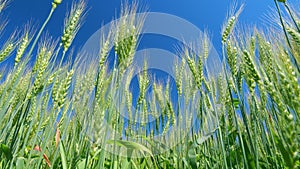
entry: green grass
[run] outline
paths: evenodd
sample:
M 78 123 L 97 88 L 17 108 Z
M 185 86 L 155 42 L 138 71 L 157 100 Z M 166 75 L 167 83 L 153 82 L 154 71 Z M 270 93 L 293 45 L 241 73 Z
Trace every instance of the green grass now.
M 184 45 L 178 53 L 184 59 L 174 67 L 178 96 L 177 104 L 171 101 L 170 86 L 157 83 L 151 84 L 147 70 L 139 75 L 140 92 L 137 103 L 133 103 L 132 94 L 128 88 L 134 72 L 128 68 L 132 62 L 138 42 L 138 36 L 143 25 L 143 18 L 138 20 L 134 15 L 138 10 L 137 4 L 123 7 L 121 14 L 122 18 L 111 30 L 109 34 L 101 38 L 99 57 L 90 62 L 83 62 L 85 56 L 70 56 L 67 62 L 62 62 L 70 48 L 85 14 L 85 3 L 81 1 L 73 5 L 70 13 L 65 20 L 65 28 L 59 43 L 51 38 L 39 38 L 60 1 L 55 0 L 48 18 L 36 34 L 28 25 L 23 34 L 10 38 L 0 47 L 0 62 L 13 58 L 15 62 L 11 69 L 1 73 L 0 96 L 0 168 L 79 168 L 194 168 L 300 168 L 300 90 L 298 64 L 300 60 L 300 51 L 299 12 L 293 11 L 283 2 L 273 1 L 287 11 L 288 15 L 280 15 L 281 19 L 279 23 L 283 29 L 276 29 L 276 21 L 273 27 L 261 29 L 253 27 L 247 27 L 246 31 L 237 24 L 242 7 L 229 13 L 228 19 L 223 26 L 222 42 L 223 72 L 216 76 L 208 76 L 205 72 L 209 53 L 208 34 L 204 34 L 196 47 L 204 50 L 197 60 L 194 51 Z M 110 72 L 106 64 L 110 44 L 114 46 L 118 61 Z M 154 92 L 148 97 L 146 90 L 149 85 L 153 86 Z M 0 0 L 0 13 L 6 4 L 6 0 Z M 128 125 L 123 119 L 125 110 L 129 119 Z M 156 117 L 153 123 L 149 125 L 149 115 Z M 5 23 L 1 23 L 1 31 L 5 30 Z M 37 55 L 32 57 L 33 50 L 37 50 Z M 137 104 L 136 108 L 132 109 L 132 104 Z M 148 134 L 144 128 L 151 129 Z M 146 62 L 143 69 L 147 69 Z M 196 128 L 195 122 L 200 127 Z

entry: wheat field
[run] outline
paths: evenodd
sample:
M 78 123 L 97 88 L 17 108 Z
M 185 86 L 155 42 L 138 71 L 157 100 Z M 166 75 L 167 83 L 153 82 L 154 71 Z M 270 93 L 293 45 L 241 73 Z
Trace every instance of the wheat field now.
M 136 101 L 129 87 L 134 72 L 130 68 L 137 48 L 144 21 L 135 17 L 140 5 L 136 3 L 124 5 L 121 12 L 120 20 L 101 39 L 99 55 L 87 64 L 84 56 L 68 53 L 87 13 L 85 1 L 81 0 L 73 4 L 67 15 L 62 36 L 58 40 L 51 37 L 42 38 L 45 27 L 62 0 L 53 0 L 49 15 L 41 27 L 36 30 L 27 25 L 21 33 L 13 33 L 0 47 L 0 63 L 1 67 L 0 86 L 0 168 L 60 168 L 65 169 L 104 168 L 114 169 L 121 168 L 139 169 L 148 168 L 193 168 L 300 168 L 300 28 L 300 11 L 293 10 L 285 0 L 274 0 L 275 11 L 271 11 L 275 19 L 272 26 L 265 28 L 240 26 L 238 20 L 244 5 L 232 7 L 222 28 L 222 49 L 221 54 L 222 71 L 216 76 L 209 76 L 206 65 L 210 46 L 207 42 L 210 36 L 206 32 L 193 47 L 182 46 L 178 47 L 178 56 L 183 59 L 174 66 L 177 100 L 172 100 L 172 94 L 170 85 L 152 81 L 147 71 L 146 61 L 138 77 L 139 93 Z M 112 49 L 117 59 L 111 68 L 107 63 L 107 59 Z M 0 0 L 0 13 L 5 10 L 8 0 Z M 6 21 L 2 21 L 0 28 L 1 32 L 5 30 Z M 13 65 L 4 65 L 7 59 L 12 60 Z M 150 95 L 146 89 L 151 85 L 153 91 Z

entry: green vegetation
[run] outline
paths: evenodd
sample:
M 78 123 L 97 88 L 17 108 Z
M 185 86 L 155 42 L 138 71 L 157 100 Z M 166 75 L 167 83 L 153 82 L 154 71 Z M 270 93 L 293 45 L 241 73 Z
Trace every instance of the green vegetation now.
M 192 48 L 183 46 L 178 55 L 184 59 L 175 66 L 178 103 L 171 101 L 170 86 L 157 83 L 152 84 L 154 92 L 149 97 L 146 93 L 147 87 L 151 84 L 147 70 L 138 75 L 140 90 L 136 108 L 132 110 L 133 99 L 129 87 L 133 74 L 128 68 L 132 62 L 136 49 L 140 32 L 143 25 L 143 19 L 137 19 L 135 15 L 138 9 L 136 4 L 122 7 L 121 18 L 108 34 L 101 37 L 99 56 L 88 65 L 83 62 L 85 56 L 79 56 L 73 61 L 63 62 L 83 19 L 85 12 L 85 3 L 81 1 L 73 6 L 65 21 L 65 26 L 60 43 L 50 37 L 40 39 L 45 26 L 62 0 L 54 0 L 49 16 L 36 35 L 28 25 L 22 35 L 16 36 L 16 32 L 0 48 L 0 61 L 4 62 L 7 58 L 14 58 L 14 64 L 9 71 L 2 70 L 0 88 L 0 168 L 79 168 L 194 168 L 300 168 L 300 86 L 299 82 L 300 42 L 300 14 L 292 11 L 285 1 L 275 1 L 281 21 L 267 29 L 247 28 L 247 32 L 237 26 L 238 20 L 242 7 L 229 13 L 228 19 L 223 26 L 222 36 L 223 72 L 216 77 L 210 76 L 206 73 L 206 63 L 209 52 L 208 35 L 204 34 L 194 49 L 201 49 L 198 57 Z M 118 60 L 111 72 L 105 64 L 112 44 Z M 7 0 L 0 0 L 0 13 L 6 5 Z M 280 5 L 287 10 L 287 15 L 281 15 Z M 156 119 L 151 124 L 147 123 L 150 115 Z M 5 30 L 5 23 L 1 23 L 0 31 Z M 124 112 L 129 112 L 126 116 L 130 120 L 124 120 Z M 38 55 L 33 57 L 34 49 Z M 69 61 L 75 57 L 70 55 Z M 143 69 L 148 68 L 146 62 Z

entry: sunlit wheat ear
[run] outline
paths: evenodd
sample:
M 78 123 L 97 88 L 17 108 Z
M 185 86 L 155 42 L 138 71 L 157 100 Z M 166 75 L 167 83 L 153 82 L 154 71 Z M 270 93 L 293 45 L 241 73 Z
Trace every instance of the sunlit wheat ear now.
M 286 29 L 289 35 L 290 35 L 297 46 L 300 47 L 300 33 L 295 30 L 295 29 L 288 27 Z
M 179 66 L 178 62 L 175 66 L 176 83 L 177 91 L 179 96 L 181 96 L 183 92 L 183 77 L 184 69 L 186 65 L 185 64 L 185 59 L 182 59 L 180 67 Z
M 285 72 L 282 70 L 281 66 L 278 66 L 277 68 L 277 72 L 280 78 L 281 85 L 280 87 L 284 88 L 285 91 L 282 91 L 282 93 L 286 94 L 287 98 L 287 99 L 291 99 L 292 98 L 296 96 L 294 96 L 295 92 L 293 87 L 292 89 L 292 84 L 290 84 L 290 79 L 287 78 L 289 77 L 287 77 Z
M 58 81 L 61 79 L 57 78 L 52 90 L 52 98 L 54 102 L 54 104 L 58 109 L 59 110 L 63 107 L 66 100 L 67 94 L 70 87 L 74 71 L 72 68 L 70 71 L 68 71 L 66 76 L 62 82 Z
M 168 111 L 169 111 L 171 115 L 171 119 L 168 120 L 171 120 L 171 124 L 174 125 L 175 125 L 176 121 L 175 114 L 175 110 L 174 112 L 173 106 L 171 100 L 169 100 L 167 101 L 167 105 Z
M 20 62 L 21 58 L 23 55 L 27 47 L 29 42 L 28 33 L 25 33 L 24 37 L 23 37 L 20 45 L 17 51 L 16 57 L 15 58 L 15 62 L 14 66 L 15 66 Z
M 143 69 L 143 73 L 144 74 L 140 75 L 139 79 L 140 93 L 138 100 L 138 105 L 141 105 L 143 102 L 144 101 L 147 88 L 148 87 L 150 82 L 148 77 L 147 68 L 147 64 L 145 60 Z
M 169 92 L 170 88 L 170 84 L 168 81 L 165 89 L 164 98 L 164 99 L 166 102 L 166 106 L 165 108 L 163 107 L 164 110 L 162 111 L 166 112 L 162 115 L 166 115 L 167 119 L 167 121 L 165 125 L 164 126 L 163 132 L 162 135 L 165 135 L 169 128 L 171 123 L 170 124 L 171 120 L 171 112 L 169 110 L 171 107 L 172 106 L 170 102 L 169 103 L 170 98 L 170 94 Z
M 238 72 L 237 69 L 237 49 L 236 47 L 232 47 L 231 43 L 229 40 L 227 43 L 227 49 L 226 47 L 227 52 L 228 62 L 231 72 L 234 77 L 236 77 Z
M 161 89 L 160 85 L 156 84 L 158 83 L 153 83 L 152 88 L 153 86 L 154 95 L 159 104 L 160 107 L 163 107 L 164 103 L 163 96 L 161 94 Z
M 21 59 L 25 54 L 25 52 L 29 44 L 33 37 L 34 32 L 33 32 L 31 27 L 29 22 L 29 24 L 25 25 L 24 32 L 20 40 L 17 50 L 15 60 L 14 67 L 16 67 L 21 60 Z
M 258 44 L 258 46 L 259 60 L 262 65 L 265 69 L 267 75 L 269 76 L 274 75 L 273 61 L 272 56 L 272 47 L 270 43 L 271 42 L 266 41 L 260 34 L 257 34 Z
M 220 104 L 224 104 L 226 99 L 225 96 L 226 98 L 226 90 L 227 86 L 225 84 L 225 80 L 220 74 L 217 79 L 217 83 L 218 99 L 218 103 Z
M 0 62 L 1 62 L 7 58 L 12 52 L 14 48 L 14 43 L 10 43 L 6 45 L 5 45 L 0 52 Z
M 34 65 L 32 71 L 34 73 L 38 70 L 39 66 L 39 64 L 40 66 L 43 59 L 44 58 L 47 51 L 47 48 L 45 46 L 41 46 L 38 51 L 38 54 Z
M 100 52 L 99 68 L 101 69 L 103 66 L 108 56 L 110 43 L 111 43 L 112 33 L 110 30 L 107 36 L 105 40 L 105 38 L 103 34 L 101 37 Z
M 227 40 L 227 39 L 232 32 L 233 29 L 236 23 L 239 16 L 243 9 L 243 5 L 242 4 L 238 10 L 236 10 L 236 4 L 234 4 L 231 11 L 230 11 L 228 15 L 229 17 L 229 18 L 225 24 L 223 25 L 222 30 L 222 43 L 225 44 Z
M 244 62 L 243 60 L 245 66 L 246 64 L 246 72 L 247 78 L 246 80 L 249 86 L 250 91 L 252 95 L 254 95 L 254 91 L 256 84 L 257 83 L 258 83 L 261 78 L 260 78 L 257 70 L 255 66 L 255 64 L 252 57 L 248 51 L 246 50 L 243 51 L 244 57 L 243 56 Z
M 45 84 L 46 85 L 48 83 L 46 79 L 43 77 L 45 73 L 47 67 L 49 63 L 49 60 L 52 54 L 52 53 L 48 51 L 45 55 L 43 59 L 41 60 L 38 71 L 37 70 L 37 75 L 34 82 L 33 89 L 33 95 L 37 95 L 43 88 Z M 46 83 L 42 81 L 45 80 L 46 80 Z
M 16 46 L 15 38 L 16 34 L 16 32 L 14 32 L 10 38 L 5 42 L 0 51 L 0 63 L 6 59 L 6 58 L 10 56 L 10 55 L 14 50 Z
M 205 61 L 208 57 L 209 56 L 210 44 L 209 45 L 210 39 L 207 31 L 204 31 L 203 40 L 203 53 L 204 59 Z
M 54 52 L 55 48 L 57 44 L 57 42 L 53 42 L 51 38 L 52 37 L 46 37 L 44 38 L 48 40 L 43 40 L 41 44 L 40 44 L 38 49 L 38 53 L 35 60 L 32 70 L 32 73 L 36 73 L 39 69 L 43 62 L 47 62 L 47 65 L 50 63 L 50 59 Z
M 21 60 L 21 59 L 24 55 L 25 51 L 27 48 L 32 38 L 32 31 L 30 29 L 30 25 L 29 25 L 25 26 L 25 28 L 24 34 L 21 38 L 21 41 L 19 46 L 18 47 L 16 55 L 15 60 L 14 66 L 16 67 Z
M 103 87 L 105 83 L 105 79 L 107 68 L 104 64 L 99 71 L 98 75 L 97 79 L 98 77 L 98 81 L 96 81 L 97 90 L 95 94 L 95 97 L 96 101 L 100 101 L 98 100 L 101 99 L 101 92 L 103 92 L 102 89 L 103 91 Z
M 279 112 L 284 114 L 284 115 L 288 114 L 288 112 L 286 108 L 286 106 L 283 102 L 280 96 L 280 93 L 276 91 L 276 86 L 275 88 L 274 83 L 267 80 L 265 80 L 264 83 L 268 93 L 269 93 L 272 98 L 273 100 L 274 98 L 275 103 L 277 103 L 278 108 Z
M 281 69 L 279 65 L 277 69 L 277 74 L 279 75 L 282 82 L 282 85 L 279 86 L 281 86 L 286 90 L 282 91 L 285 92 L 288 94 L 288 98 L 286 99 L 290 99 L 291 103 L 293 103 L 298 110 L 300 109 L 299 105 L 300 97 L 300 85 L 298 82 L 298 78 L 296 73 L 296 69 L 292 63 L 292 62 L 287 51 L 280 51 L 280 55 L 281 55 L 278 62 L 282 62 Z
M 195 60 L 195 54 L 191 52 L 190 52 L 188 48 L 184 48 L 186 49 L 183 49 L 183 58 L 185 58 L 191 72 L 195 82 L 197 85 L 198 89 L 201 89 L 201 82 L 199 74 L 197 65 L 196 64 L 194 58 Z
M 74 4 L 73 5 L 71 11 L 69 15 L 66 19 L 65 21 L 65 25 L 63 33 L 61 40 L 61 42 L 63 46 L 65 52 L 68 50 L 72 43 L 79 29 L 81 21 L 82 21 L 84 15 L 85 9 L 85 2 L 82 0 L 80 0 L 78 3 Z
M 285 50 L 285 51 L 281 53 L 282 55 L 282 62 L 285 66 L 287 73 L 287 74 L 290 78 L 292 85 L 295 90 L 295 96 L 298 97 L 298 103 L 300 103 L 300 84 L 298 82 L 298 77 L 296 73 L 296 69 L 292 63 L 292 62 L 289 56 L 288 51 Z
M 115 27 L 116 32 L 114 38 L 114 47 L 115 53 L 117 56 L 118 61 L 118 65 L 122 72 L 132 63 L 133 59 L 138 43 L 138 38 L 143 26 L 145 18 L 145 14 L 137 15 L 138 11 L 138 5 L 137 3 L 133 3 L 130 7 L 128 4 L 123 5 L 120 18 L 116 24 Z

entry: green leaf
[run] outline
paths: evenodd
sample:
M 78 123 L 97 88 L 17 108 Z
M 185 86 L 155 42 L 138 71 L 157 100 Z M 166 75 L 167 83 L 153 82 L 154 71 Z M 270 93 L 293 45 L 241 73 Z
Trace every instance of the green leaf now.
M 160 153 L 169 147 L 167 147 L 167 146 L 160 142 L 156 140 L 152 140 L 145 136 L 140 136 L 148 142 L 146 143 L 149 143 L 154 150 L 155 153 Z
M 24 169 L 25 167 L 25 158 L 23 157 L 18 157 L 16 163 L 16 169 Z
M 80 169 L 84 169 L 85 167 L 86 159 L 84 159 L 80 160 L 77 164 L 77 168 Z
M 107 144 L 112 144 L 116 143 L 116 145 L 122 146 L 128 149 L 130 149 L 142 151 L 146 152 L 152 156 L 153 156 L 152 152 L 146 147 L 145 146 L 138 143 L 133 142 L 129 141 L 117 140 L 109 140 L 108 139 Z
M 247 141 L 246 142 L 246 138 L 243 134 L 242 139 L 243 137 L 243 142 L 245 149 L 246 154 L 247 156 L 246 155 L 247 161 L 246 161 L 247 163 L 249 168 L 255 168 L 255 164 L 253 156 L 250 151 L 250 148 Z
M 290 153 L 288 151 L 285 147 L 282 141 L 276 136 L 275 139 L 277 145 L 281 153 L 286 164 L 289 168 L 293 168 L 293 160 Z
M 6 145 L 2 143 L 0 145 L 0 152 L 3 152 L 5 156 L 8 160 L 11 160 L 13 157 L 12 153 L 9 147 Z
M 194 149 L 192 147 L 188 152 L 189 161 L 191 166 L 193 169 L 197 169 L 196 154 Z
M 65 151 L 62 141 L 61 140 L 59 144 L 60 148 L 60 152 L 62 164 L 63 169 L 67 169 L 67 162 L 66 158 Z
M 202 136 L 198 138 L 197 137 L 196 143 L 199 145 L 203 144 L 203 143 L 213 136 L 218 128 L 215 128 L 215 129 L 209 132 L 203 136 Z
M 114 169 L 118 169 L 118 161 L 116 159 L 113 163 L 114 163 L 113 167 L 114 165 Z

